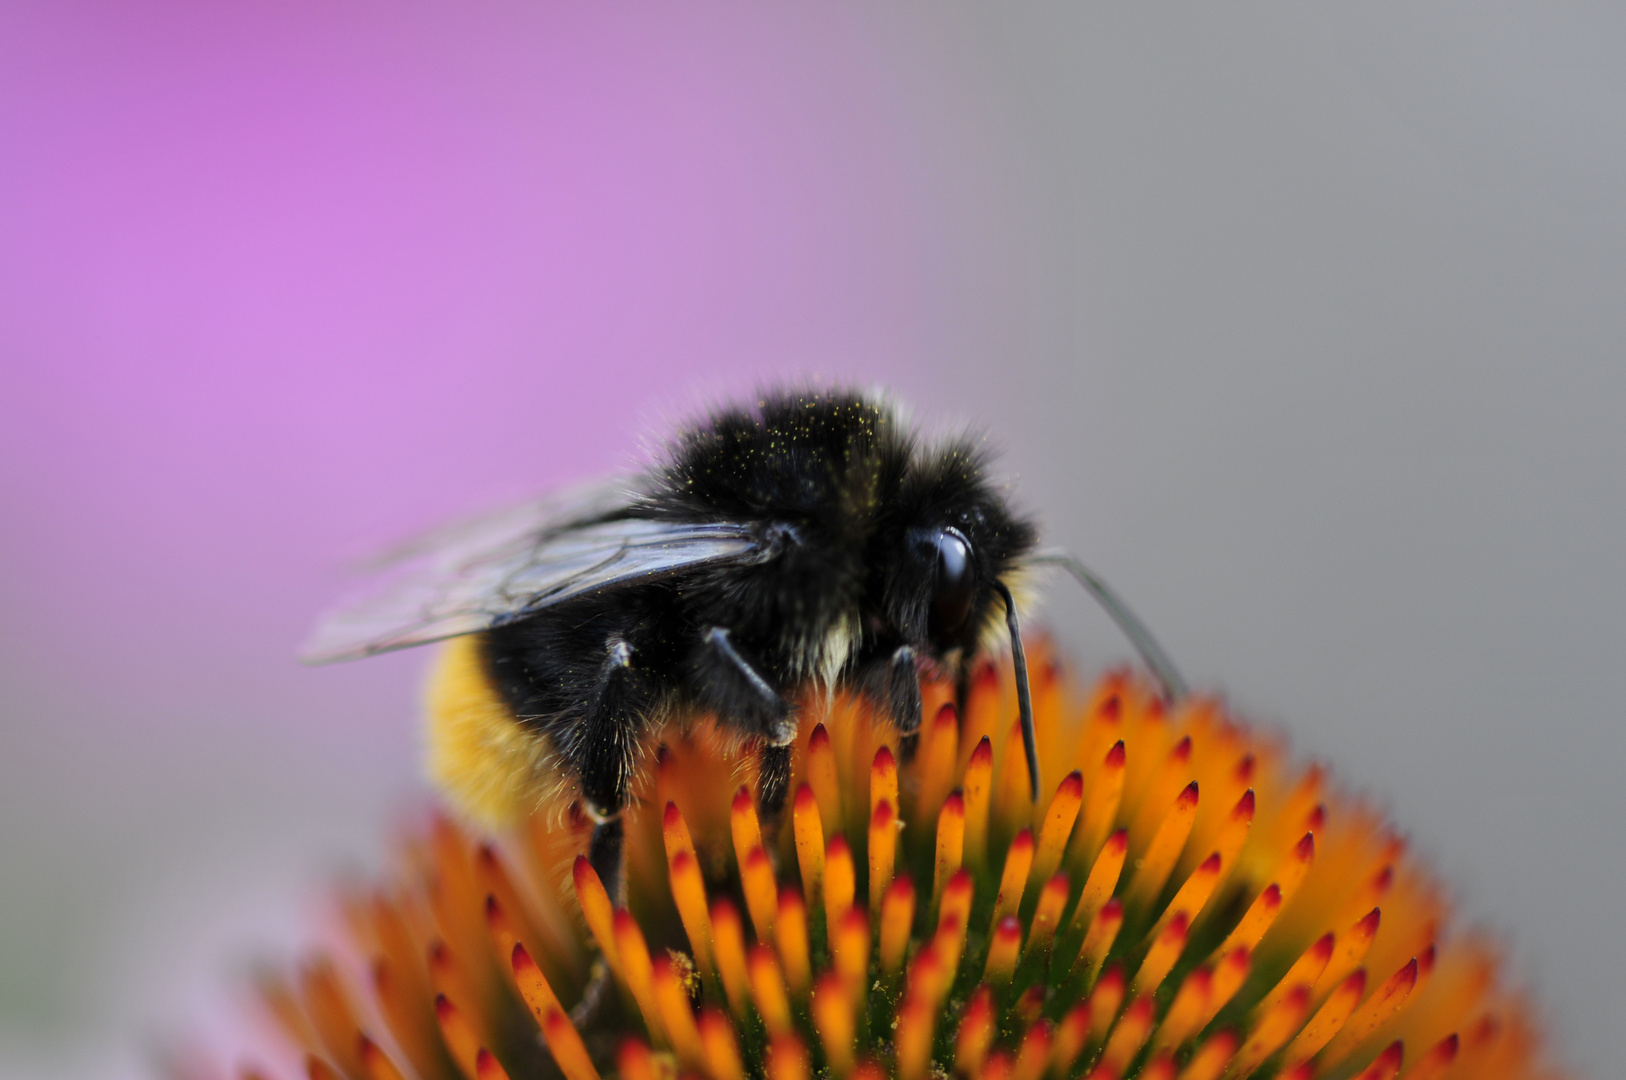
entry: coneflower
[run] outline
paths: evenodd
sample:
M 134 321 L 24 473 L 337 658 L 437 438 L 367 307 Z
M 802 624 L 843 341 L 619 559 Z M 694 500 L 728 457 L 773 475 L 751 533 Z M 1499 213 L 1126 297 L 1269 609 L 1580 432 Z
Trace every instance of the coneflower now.
M 617 908 L 584 858 L 588 824 L 568 814 L 540 814 L 516 835 L 478 839 L 442 818 L 408 842 L 397 873 L 371 892 L 347 897 L 344 940 L 291 975 L 266 977 L 262 988 L 284 1036 L 304 1052 L 311 1080 L 494 1080 L 535 1076 L 654 1078 L 969 1077 L 1212 1080 L 1258 1076 L 1371 1080 L 1548 1076 L 1529 1006 L 1505 986 L 1488 943 L 1454 929 L 1439 885 L 1377 812 L 1331 787 L 1323 770 L 1292 765 L 1280 744 L 1236 722 L 1216 700 L 1196 699 L 1168 710 L 1140 679 L 1119 671 L 1083 692 L 1041 654 L 1032 681 L 1044 797 L 1031 801 L 1010 678 L 990 665 L 973 679 L 963 716 L 946 685 L 930 685 L 919 745 L 906 747 L 857 700 L 807 703 L 797 745 L 791 803 L 777 832 L 759 820 L 746 755 L 730 755 L 704 728 L 670 737 L 628 817 L 625 908 Z

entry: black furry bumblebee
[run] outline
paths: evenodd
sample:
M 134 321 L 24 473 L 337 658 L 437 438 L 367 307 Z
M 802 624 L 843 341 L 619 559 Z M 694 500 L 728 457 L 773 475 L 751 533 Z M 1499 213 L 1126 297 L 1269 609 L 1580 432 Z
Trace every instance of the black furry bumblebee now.
M 1013 587 L 1028 569 L 1046 562 L 1068 568 L 1108 608 L 1172 697 L 1183 693 L 1173 666 L 1130 612 L 1073 558 L 1037 551 L 1038 532 L 989 479 L 982 445 L 968 436 L 928 446 L 884 399 L 850 391 L 768 393 L 751 408 L 725 408 L 677 432 L 659 461 L 639 475 L 523 505 L 428 535 L 383 557 L 381 587 L 323 622 L 305 653 L 311 662 L 344 660 L 453 637 L 431 693 L 431 768 L 463 809 L 493 824 L 535 805 L 561 785 L 578 793 L 595 824 L 589 859 L 614 893 L 620 877 L 622 811 L 656 728 L 706 714 L 759 754 L 758 796 L 764 821 L 776 820 L 785 800 L 798 693 L 811 686 L 859 690 L 907 737 L 920 726 L 922 668 L 959 673 L 990 637 L 1007 632 L 1014 655 L 1030 778 L 1036 798 L 1039 776 Z

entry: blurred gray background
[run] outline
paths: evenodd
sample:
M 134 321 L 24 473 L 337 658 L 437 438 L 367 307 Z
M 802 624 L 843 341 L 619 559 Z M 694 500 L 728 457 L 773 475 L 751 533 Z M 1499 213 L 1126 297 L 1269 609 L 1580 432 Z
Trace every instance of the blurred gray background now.
M 154 1039 L 231 1013 L 219 990 L 255 950 L 294 942 L 334 870 L 370 863 L 395 814 L 421 797 L 414 728 L 419 654 L 312 672 L 289 660 L 311 614 L 337 591 L 343 558 L 453 511 L 620 465 L 677 407 L 808 371 L 892 384 L 926 418 L 984 422 L 1049 531 L 1119 586 L 1188 672 L 1388 806 L 1541 998 L 1559 1059 L 1600 1078 L 1626 1057 L 1626 843 L 1626 663 L 1626 13 L 1617 4 L 1470 5 L 914 5 L 562 14 L 517 5 L 464 13 L 378 5 L 353 11 L 10 5 L 0 51 L 0 128 L 13 161 L 0 171 L 0 498 L 0 1069 L 24 1077 L 139 1075 Z M 1084 599 L 1062 592 L 1051 613 L 1063 636 L 1097 661 L 1126 651 Z

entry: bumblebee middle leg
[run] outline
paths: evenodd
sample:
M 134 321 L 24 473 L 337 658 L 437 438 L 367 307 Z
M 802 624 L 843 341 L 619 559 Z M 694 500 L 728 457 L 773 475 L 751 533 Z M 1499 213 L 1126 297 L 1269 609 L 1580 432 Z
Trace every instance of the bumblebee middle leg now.
M 784 807 L 790 775 L 791 745 L 797 732 L 793 706 L 737 647 L 728 628 L 712 626 L 703 631 L 691 665 L 695 697 L 700 704 L 714 712 L 722 722 L 759 740 L 758 803 L 763 825 L 771 830 L 777 823 Z

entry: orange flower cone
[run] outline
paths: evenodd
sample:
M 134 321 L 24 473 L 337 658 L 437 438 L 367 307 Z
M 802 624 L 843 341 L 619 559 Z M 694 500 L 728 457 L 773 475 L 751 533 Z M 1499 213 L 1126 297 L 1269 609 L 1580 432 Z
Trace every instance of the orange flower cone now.
M 348 896 L 341 940 L 296 973 L 266 978 L 262 990 L 282 1036 L 303 1052 L 311 1078 L 466 1080 L 555 1076 L 649 1078 L 973 1077 L 1208 1080 L 1254 1077 L 1419 1080 L 1548 1076 L 1530 1006 L 1503 982 L 1492 947 L 1454 925 L 1439 884 L 1377 812 L 1333 788 L 1323 770 L 1295 767 L 1278 742 L 1242 726 L 1216 701 L 1197 698 L 1169 711 L 1136 676 L 1119 672 L 1080 692 L 1038 648 L 1033 691 L 1044 797 L 1030 802 L 1010 673 L 987 665 L 975 677 L 963 717 L 946 685 L 930 685 L 918 746 L 908 747 L 853 699 L 805 705 L 785 819 L 775 832 L 757 818 L 748 756 L 728 754 L 706 728 L 671 736 L 627 817 L 627 908 L 617 910 L 584 858 L 588 823 L 566 812 L 540 814 L 514 835 L 481 840 L 441 818 L 407 844 L 395 873 L 370 893 Z

